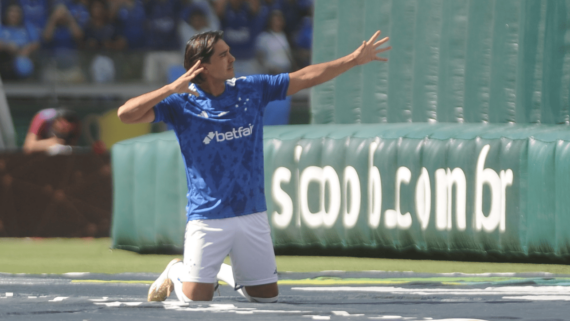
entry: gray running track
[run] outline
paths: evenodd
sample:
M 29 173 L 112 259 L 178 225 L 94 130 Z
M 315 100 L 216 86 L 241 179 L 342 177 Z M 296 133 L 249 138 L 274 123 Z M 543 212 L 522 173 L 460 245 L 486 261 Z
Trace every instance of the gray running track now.
M 96 274 L 28 275 L 0 274 L 0 319 L 21 320 L 254 320 L 480 320 L 570 320 L 570 276 L 543 274 L 494 274 L 480 275 L 448 274 L 442 275 L 393 272 L 369 272 L 349 273 L 332 271 L 316 273 L 280 273 L 280 302 L 275 304 L 259 304 L 247 302 L 228 286 L 221 286 L 213 301 L 184 304 L 178 303 L 174 294 L 165 302 L 146 303 L 146 295 L 149 285 L 147 281 L 153 281 L 159 274 L 124 274 L 112 275 Z M 117 282 L 104 283 L 112 280 Z

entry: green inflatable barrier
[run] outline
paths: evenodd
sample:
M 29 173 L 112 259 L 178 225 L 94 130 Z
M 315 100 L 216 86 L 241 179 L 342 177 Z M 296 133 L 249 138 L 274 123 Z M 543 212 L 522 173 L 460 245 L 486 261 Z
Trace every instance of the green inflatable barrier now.
M 170 132 L 147 135 L 115 144 L 112 149 L 113 186 L 114 191 L 112 235 L 114 247 L 139 252 L 181 252 L 183 247 L 184 228 L 186 223 L 186 200 L 187 185 L 184 167 L 178 143 L 174 135 Z
M 389 62 L 356 67 L 337 78 L 312 89 L 311 102 L 314 125 L 266 127 L 264 139 L 266 196 L 275 249 L 280 253 L 302 253 L 382 256 L 398 254 L 471 259 L 525 260 L 536 256 L 566 262 L 570 259 L 570 132 L 570 52 L 564 49 L 570 46 L 570 0 L 315 0 L 313 63 L 329 61 L 348 54 L 379 29 L 390 38 Z M 162 133 L 121 142 L 113 146 L 114 195 L 113 246 L 141 252 L 182 251 L 186 181 L 178 144 L 172 133 Z
M 291 126 L 266 128 L 264 141 L 265 159 L 266 197 L 275 248 L 368 249 L 367 254 L 382 256 L 384 251 L 400 252 L 411 250 L 427 255 L 468 256 L 474 254 L 482 257 L 489 254 L 502 259 L 519 259 L 537 255 L 564 260 L 570 258 L 570 200 L 567 196 L 570 189 L 570 132 L 563 126 L 543 125 L 448 124 L 325 125 Z M 113 147 L 114 195 L 113 246 L 141 252 L 180 251 L 183 243 L 185 195 L 186 191 L 184 171 L 178 144 L 172 131 L 121 142 Z
M 373 63 L 354 68 L 334 80 L 312 89 L 311 104 L 314 124 L 384 123 L 389 122 L 519 123 L 568 124 L 570 100 L 570 51 L 564 49 L 570 45 L 570 0 L 316 0 L 314 18 L 313 63 L 329 61 L 349 54 L 377 30 L 382 30 L 382 36 L 389 36 L 392 50 L 381 55 L 390 58 L 388 63 Z

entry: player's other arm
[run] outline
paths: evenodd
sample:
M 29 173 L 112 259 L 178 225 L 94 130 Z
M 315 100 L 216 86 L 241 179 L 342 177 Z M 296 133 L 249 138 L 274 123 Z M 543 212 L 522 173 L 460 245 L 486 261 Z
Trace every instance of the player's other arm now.
M 149 123 L 155 120 L 154 106 L 169 96 L 176 93 L 190 93 L 195 95 L 199 95 L 196 92 L 189 90 L 189 83 L 204 69 L 198 65 L 200 65 L 200 60 L 184 74 L 172 83 L 154 91 L 130 99 L 118 109 L 118 116 L 122 122 L 127 124 L 144 123 Z
M 387 42 L 390 38 L 386 37 L 378 41 L 376 41 L 381 31 L 377 31 L 368 41 L 363 41 L 362 45 L 352 53 L 344 57 L 329 62 L 311 65 L 290 74 L 290 80 L 287 95 L 292 95 L 303 89 L 312 87 L 330 80 L 349 70 L 355 66 L 365 64 L 372 61 L 387 61 L 387 58 L 379 57 L 376 55 L 391 49 L 391 47 L 378 48 L 383 44 Z

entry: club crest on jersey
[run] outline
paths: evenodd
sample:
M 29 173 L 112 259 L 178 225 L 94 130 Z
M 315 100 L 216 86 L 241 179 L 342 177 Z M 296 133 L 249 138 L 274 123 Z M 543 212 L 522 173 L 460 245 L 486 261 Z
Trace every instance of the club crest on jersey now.
M 218 142 L 229 141 L 229 140 L 238 139 L 252 135 L 254 125 L 250 124 L 246 127 L 233 128 L 232 130 L 225 132 L 216 132 L 218 131 L 209 132 L 207 136 L 204 138 L 203 143 L 207 145 L 214 139 Z
M 227 84 L 233 87 L 235 86 L 235 82 L 240 79 L 246 79 L 246 77 L 245 76 L 241 76 L 243 77 L 229 79 L 227 80 L 226 81 Z

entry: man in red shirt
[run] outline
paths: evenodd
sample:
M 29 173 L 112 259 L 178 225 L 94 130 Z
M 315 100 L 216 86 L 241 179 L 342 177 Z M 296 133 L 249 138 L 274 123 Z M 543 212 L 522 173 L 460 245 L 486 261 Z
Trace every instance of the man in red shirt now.
M 25 140 L 23 148 L 24 152 L 28 153 L 39 152 L 49 152 L 53 154 L 64 153 L 71 150 L 70 145 L 76 145 L 80 130 L 79 119 L 76 114 L 72 111 L 64 109 L 43 109 L 36 114 L 32 121 Z

